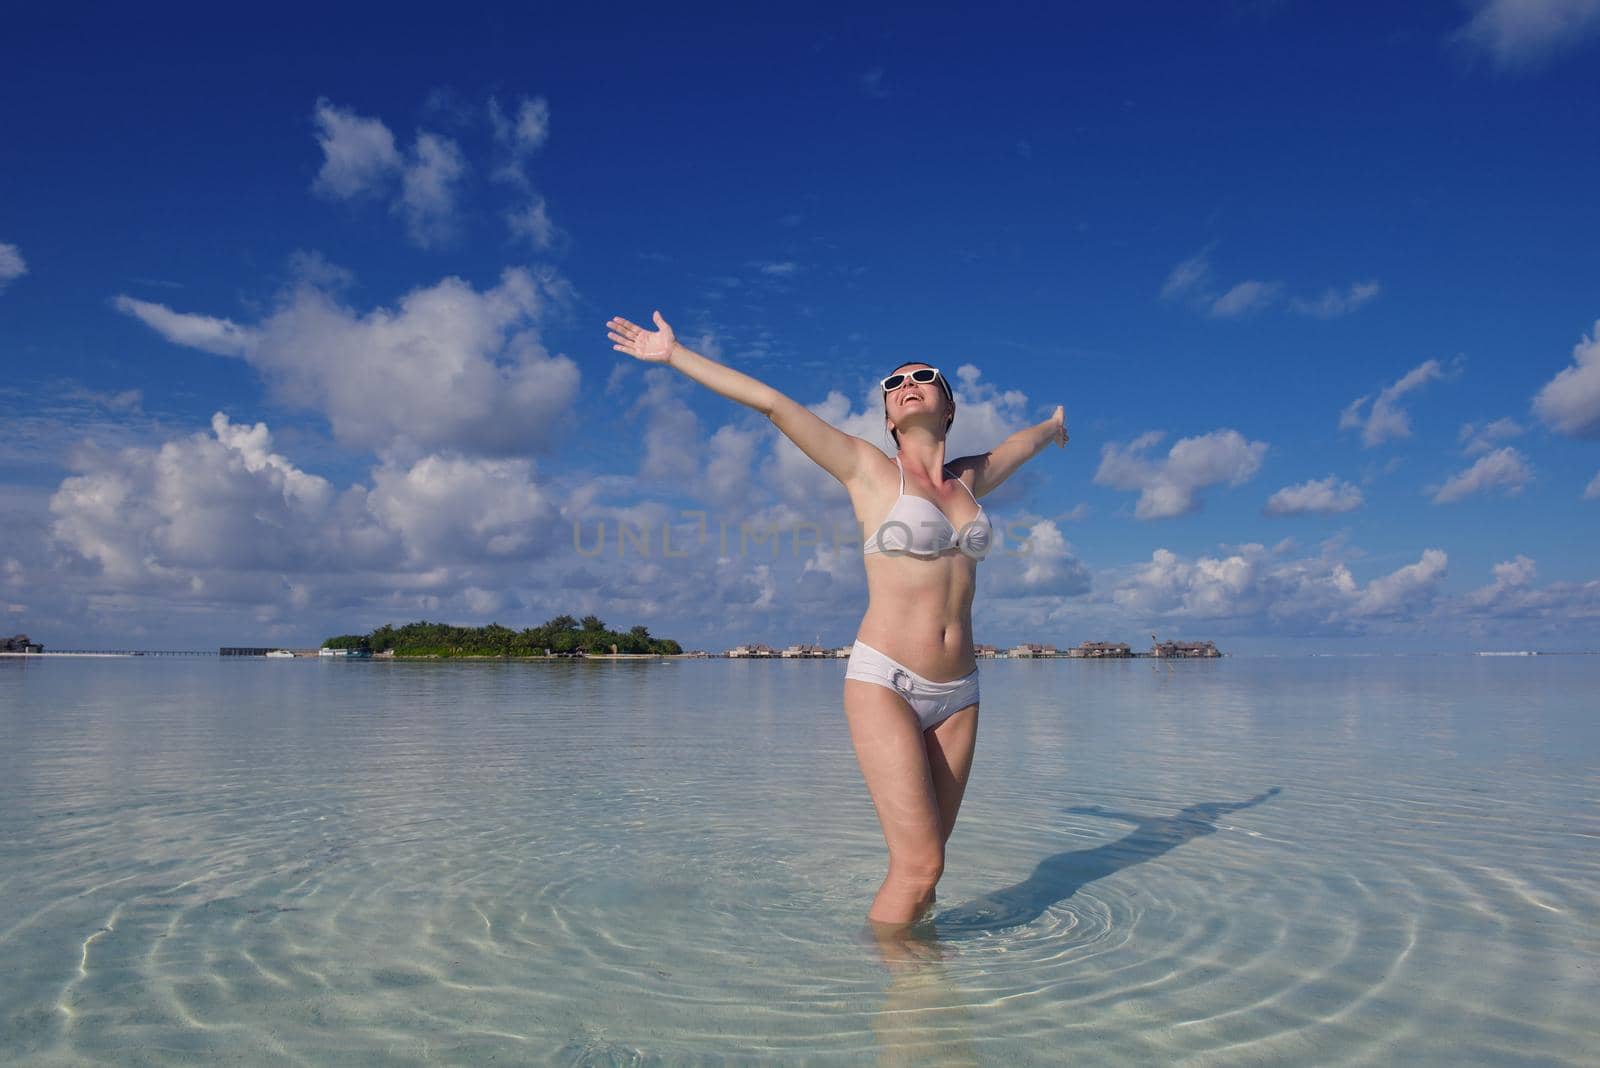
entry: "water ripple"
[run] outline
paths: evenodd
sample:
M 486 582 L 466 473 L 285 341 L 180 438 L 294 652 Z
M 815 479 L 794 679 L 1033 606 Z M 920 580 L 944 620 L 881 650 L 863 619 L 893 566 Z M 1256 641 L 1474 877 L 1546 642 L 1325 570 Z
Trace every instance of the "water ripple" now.
M 571 1064 L 839 1063 L 1054 1064 L 1073 1058 L 1115 1063 L 1584 1063 L 1598 1038 L 1589 1020 L 1600 913 L 1593 730 L 1546 677 L 1533 691 L 1485 673 L 1453 688 L 1428 670 L 1329 667 L 1317 686 L 1246 661 L 1155 673 L 1119 665 L 1000 665 L 985 668 L 985 722 L 977 763 L 933 921 L 886 943 L 862 936 L 861 918 L 883 865 L 882 841 L 843 733 L 833 664 L 503 665 L 137 664 L 50 665 L 0 702 L 10 746 L 0 761 L 0 944 L 9 964 L 0 992 L 0 1057 L 28 1063 L 538 1063 Z

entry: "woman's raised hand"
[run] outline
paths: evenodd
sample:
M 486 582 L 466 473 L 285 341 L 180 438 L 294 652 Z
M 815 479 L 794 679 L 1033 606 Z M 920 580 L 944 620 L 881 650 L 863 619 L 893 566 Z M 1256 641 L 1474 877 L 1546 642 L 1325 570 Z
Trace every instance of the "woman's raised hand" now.
M 648 331 L 621 317 L 613 317 L 607 324 L 609 337 L 615 350 L 648 362 L 665 362 L 669 358 L 675 343 L 675 333 L 659 312 L 655 310 L 652 317 L 659 330 Z
M 1054 412 L 1051 420 L 1054 424 L 1054 433 L 1051 439 L 1060 447 L 1064 447 L 1069 439 L 1064 420 L 1064 410 L 1063 406 L 1058 405 Z

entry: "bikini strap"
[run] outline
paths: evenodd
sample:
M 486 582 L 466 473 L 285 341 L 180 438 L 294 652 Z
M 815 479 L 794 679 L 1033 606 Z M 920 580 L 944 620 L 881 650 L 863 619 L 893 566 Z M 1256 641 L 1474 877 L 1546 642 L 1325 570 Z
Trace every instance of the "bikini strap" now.
M 901 496 L 904 496 L 904 469 L 899 456 L 897 454 L 896 459 L 896 463 L 900 473 L 900 487 L 899 491 Z
M 956 481 L 960 482 L 967 491 L 974 501 L 979 507 L 981 511 L 982 505 L 978 502 L 976 497 L 972 490 L 966 486 L 965 482 L 961 480 L 960 476 L 953 476 Z M 951 474 L 948 464 L 944 466 L 946 474 Z

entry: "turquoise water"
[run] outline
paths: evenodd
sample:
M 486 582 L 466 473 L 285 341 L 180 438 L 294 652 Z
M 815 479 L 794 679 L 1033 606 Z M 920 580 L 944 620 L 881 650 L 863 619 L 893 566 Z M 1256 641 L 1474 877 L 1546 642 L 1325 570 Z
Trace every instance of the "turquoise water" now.
M 1600 984 L 1599 657 L 982 662 L 983 708 L 977 758 L 931 931 L 888 955 L 862 933 L 885 853 L 839 709 L 844 662 L 409 663 L 182 659 L 0 660 L 0 1060 L 34 1064 L 323 1063 L 1328 1064 L 1591 1064 L 1600 1039 L 1592 1010 Z

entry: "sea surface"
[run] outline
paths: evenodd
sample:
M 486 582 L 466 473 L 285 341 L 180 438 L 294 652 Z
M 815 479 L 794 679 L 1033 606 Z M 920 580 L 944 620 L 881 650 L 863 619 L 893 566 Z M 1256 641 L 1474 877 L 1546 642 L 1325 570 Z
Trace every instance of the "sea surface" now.
M 1437 657 L 984 662 L 978 753 L 932 924 L 904 943 L 882 947 L 863 926 L 886 856 L 840 711 L 844 661 L 414 662 L 176 658 L 0 660 L 0 1062 L 27 1064 L 1195 1064 L 1589 1064 L 1600 1058 L 1600 657 Z

